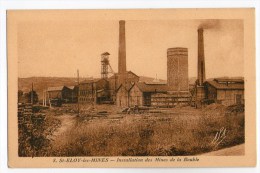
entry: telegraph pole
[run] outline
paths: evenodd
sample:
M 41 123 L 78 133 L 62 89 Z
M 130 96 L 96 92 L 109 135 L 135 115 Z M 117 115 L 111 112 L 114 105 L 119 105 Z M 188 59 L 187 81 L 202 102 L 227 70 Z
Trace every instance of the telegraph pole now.
M 79 83 L 80 85 L 79 78 L 79 70 L 77 68 L 77 75 L 78 89 L 78 115 L 77 116 L 79 117 L 80 110 L 79 105 L 79 91 L 80 93 L 79 88 Z
M 31 103 L 33 106 L 33 83 L 32 83 L 31 96 Z
M 44 104 L 44 99 L 45 95 L 44 94 L 45 94 L 43 89 L 43 94 L 42 106 L 46 106 Z

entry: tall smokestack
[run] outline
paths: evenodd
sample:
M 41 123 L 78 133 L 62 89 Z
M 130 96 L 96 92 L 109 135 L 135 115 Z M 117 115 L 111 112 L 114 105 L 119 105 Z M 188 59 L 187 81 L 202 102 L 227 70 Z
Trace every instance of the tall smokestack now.
M 118 63 L 118 69 L 119 81 L 119 85 L 123 83 L 124 83 L 126 71 L 126 48 L 125 31 L 125 22 L 124 20 L 120 20 L 119 23 L 119 46 Z
M 199 28 L 198 31 L 198 77 L 197 75 L 198 79 L 198 85 L 201 86 L 202 86 L 205 80 L 205 66 L 204 49 L 204 43 L 203 32 L 203 28 Z

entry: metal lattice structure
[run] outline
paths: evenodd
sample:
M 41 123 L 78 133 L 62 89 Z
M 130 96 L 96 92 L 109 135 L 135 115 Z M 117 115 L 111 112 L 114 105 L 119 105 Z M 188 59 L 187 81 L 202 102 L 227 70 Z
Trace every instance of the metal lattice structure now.
M 107 52 L 103 52 L 105 53 L 101 54 L 101 78 L 107 79 L 109 74 L 110 73 L 114 74 L 114 72 L 109 62 L 109 55 L 111 55 Z

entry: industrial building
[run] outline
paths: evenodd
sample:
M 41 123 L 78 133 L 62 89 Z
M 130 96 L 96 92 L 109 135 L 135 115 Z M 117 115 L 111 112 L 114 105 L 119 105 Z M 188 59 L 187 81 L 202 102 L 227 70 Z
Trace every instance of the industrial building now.
M 77 85 L 75 86 L 68 86 L 66 87 L 70 89 L 70 92 L 67 93 L 66 97 L 69 101 L 71 103 L 77 103 L 78 99 L 78 86 Z
M 125 21 L 121 20 L 119 23 L 119 39 L 118 62 L 118 73 L 114 73 L 110 65 L 109 60 L 109 53 L 105 52 L 101 54 L 101 79 L 91 80 L 79 83 L 79 94 L 78 99 L 79 103 L 91 103 L 89 102 L 100 103 L 107 101 L 114 102 L 117 106 L 122 107 L 126 107 L 138 105 L 141 106 L 161 105 L 158 102 L 159 98 L 152 95 L 159 94 L 168 94 L 170 95 L 164 98 L 166 102 L 169 101 L 169 97 L 171 98 L 171 103 L 166 103 L 168 105 L 174 105 L 173 101 L 174 102 L 178 103 L 178 96 L 189 95 L 188 72 L 188 48 L 171 48 L 167 50 L 167 83 L 157 83 L 159 82 L 143 83 L 139 82 L 139 76 L 131 71 L 127 71 L 126 62 L 126 42 L 125 25 Z M 109 73 L 114 74 L 109 77 Z M 180 93 L 187 93 L 185 94 L 178 94 Z M 162 97 L 159 99 L 163 99 Z
M 62 101 L 64 103 L 70 103 L 75 102 L 76 99 L 77 101 L 77 88 L 75 85 L 74 87 L 70 86 L 71 87 L 63 86 L 60 86 L 56 87 L 48 87 L 47 90 L 47 95 L 48 99 L 52 100 L 54 99 L 58 99 Z
M 236 104 L 244 104 L 244 80 L 241 78 L 236 79 L 232 78 L 216 78 L 213 80 L 208 80 L 204 83 L 205 89 L 205 96 L 208 102 L 212 102 L 222 104 L 228 106 Z
M 118 91 L 120 86 L 118 80 L 118 73 L 114 73 L 113 76 L 112 76 L 108 78 L 109 86 L 109 90 L 111 98 L 115 103 L 116 101 L 116 95 Z M 126 86 L 131 87 L 132 85 L 133 84 L 139 82 L 140 77 L 136 75 L 136 74 L 131 71 L 127 71 L 125 83 L 126 83 Z
M 167 49 L 167 82 L 159 82 L 155 80 L 151 82 L 140 81 L 140 77 L 131 71 L 127 71 L 126 58 L 126 46 L 125 21 L 121 20 L 119 23 L 119 38 L 118 61 L 118 73 L 115 73 L 109 63 L 109 57 L 110 53 L 106 52 L 101 54 L 101 79 L 96 79 L 83 81 L 79 85 L 78 99 L 79 103 L 114 103 L 119 107 L 147 106 L 164 107 L 173 107 L 177 105 L 193 105 L 197 108 L 199 108 L 206 104 L 214 102 L 226 105 L 237 104 L 244 104 L 244 81 L 225 78 L 219 78 L 212 80 L 206 80 L 205 64 L 204 47 L 203 28 L 198 28 L 198 50 L 197 79 L 193 87 L 195 87 L 190 89 L 188 73 L 188 49 L 184 47 L 175 47 Z
M 218 103 L 223 105 L 228 106 L 236 104 L 244 104 L 244 80 L 241 78 L 237 79 L 233 78 L 216 78 L 212 80 L 206 80 L 205 63 L 204 49 L 204 45 L 203 28 L 199 28 L 198 31 L 198 66 L 197 80 L 195 84 L 194 90 L 192 92 L 192 97 L 191 101 L 192 103 L 196 108 L 200 108 L 207 104 L 214 103 Z
M 43 106 L 47 106 L 47 104 L 55 106 L 61 106 L 63 102 L 64 103 L 76 103 L 78 100 L 78 86 L 60 86 L 56 87 L 48 87 L 47 90 L 43 91 L 43 98 L 42 102 Z
M 175 48 L 169 48 L 167 51 L 167 83 L 160 84 L 155 82 L 151 83 L 139 82 L 139 77 L 134 74 L 128 73 L 126 69 L 126 49 L 125 26 L 125 21 L 119 21 L 119 43 L 118 66 L 118 74 L 111 79 L 110 80 L 112 84 L 111 88 L 116 88 L 116 102 L 117 106 L 123 107 L 136 106 L 134 105 L 145 106 L 150 106 L 154 105 L 161 106 L 169 105 L 173 106 L 177 103 L 184 103 L 188 104 L 190 99 L 189 91 L 188 74 L 188 49 L 179 47 Z M 161 105 L 162 101 L 158 101 L 162 99 L 165 104 Z M 163 96 L 161 95 L 159 100 L 158 94 L 164 94 Z
M 110 100 L 108 81 L 106 79 L 100 78 L 102 79 L 90 79 L 82 81 L 79 85 L 79 89 L 78 102 L 81 104 L 87 104 L 98 103 L 102 103 Z
M 118 92 L 116 93 L 119 93 L 117 103 L 118 106 L 122 106 L 127 105 L 131 107 L 134 106 L 151 106 L 152 104 L 151 99 L 153 94 L 162 93 L 168 93 L 166 92 L 170 89 L 169 88 L 166 84 L 154 83 L 138 82 L 136 83 L 135 83 L 131 86 L 128 88 L 122 86 L 124 85 L 121 85 Z M 124 90 L 124 92 L 121 91 Z
M 170 87 L 166 84 L 139 82 L 133 84 L 130 88 L 123 87 L 123 85 L 120 86 L 117 92 L 117 97 L 119 98 L 117 104 L 118 106 L 122 106 L 127 105 L 130 107 L 136 106 L 145 106 L 164 107 L 173 107 L 177 105 L 185 105 L 189 104 L 190 100 L 190 93 L 186 91 L 182 92 L 171 92 L 171 87 Z
M 190 104 L 190 100 L 191 96 L 189 92 L 175 92 L 171 93 L 167 92 L 166 94 L 162 93 L 153 94 L 151 97 L 151 106 L 158 107 L 173 107 L 179 105 L 186 105 Z
M 49 87 L 47 88 L 48 96 L 49 99 L 56 99 L 57 98 L 62 99 L 63 98 L 62 95 L 62 91 L 64 87 L 65 86 L 60 86 L 58 87 Z

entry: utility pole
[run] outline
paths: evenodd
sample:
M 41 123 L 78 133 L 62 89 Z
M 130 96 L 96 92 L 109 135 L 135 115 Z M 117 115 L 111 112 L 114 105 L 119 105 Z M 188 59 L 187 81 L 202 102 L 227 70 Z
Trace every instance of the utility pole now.
M 44 105 L 46 108 L 47 104 L 47 90 L 44 90 Z
M 44 89 L 43 91 L 43 95 L 42 106 L 46 106 L 44 104 L 45 100 L 44 102 L 45 94 Z
M 33 84 L 32 82 L 31 95 L 31 103 L 33 106 Z
M 52 106 L 51 105 L 51 101 L 49 91 L 48 94 L 49 105 L 50 109 Z
M 79 103 L 79 91 L 80 93 L 79 86 L 80 82 L 79 81 L 79 70 L 77 68 L 77 75 L 78 89 L 78 115 L 77 116 L 79 117 L 80 110 Z

